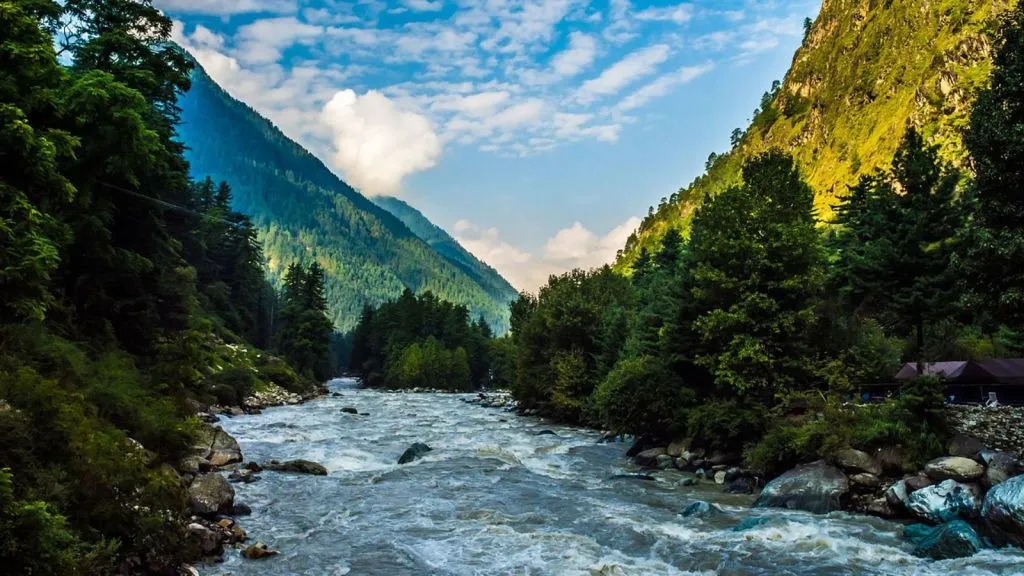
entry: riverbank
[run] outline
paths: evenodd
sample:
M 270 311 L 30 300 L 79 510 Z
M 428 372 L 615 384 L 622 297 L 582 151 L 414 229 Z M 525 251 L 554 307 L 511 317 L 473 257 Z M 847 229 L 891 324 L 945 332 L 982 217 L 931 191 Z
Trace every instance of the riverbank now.
M 431 573 L 489 575 L 514 573 L 647 575 L 722 572 L 741 575 L 770 573 L 811 574 L 1015 574 L 1024 556 L 1014 549 L 986 550 L 973 557 L 936 562 L 914 556 L 899 523 L 871 517 L 836 513 L 820 516 L 787 509 L 753 508 L 754 495 L 725 493 L 711 478 L 688 486 L 689 473 L 674 469 L 646 471 L 623 457 L 628 443 L 601 443 L 601 433 L 507 412 L 508 406 L 482 410 L 473 394 L 396 394 L 356 388 L 353 381 L 331 383 L 332 395 L 298 406 L 282 406 L 258 414 L 222 419 L 223 430 L 238 440 L 249 461 L 307 460 L 323 464 L 326 476 L 261 472 L 258 482 L 232 484 L 238 501 L 250 505 L 253 514 L 242 519 L 249 534 L 280 554 L 257 561 L 244 558 L 240 552 L 225 553 L 223 563 L 198 566 L 203 576 L 251 576 L 279 573 L 308 575 L 347 574 L 398 576 Z M 412 463 L 397 464 L 404 451 L 417 442 L 433 449 Z
M 235 500 L 234 484 L 255 482 L 261 479 L 257 474 L 269 465 L 253 461 L 243 464 L 244 458 L 239 442 L 218 424 L 224 419 L 260 414 L 265 409 L 283 406 L 297 406 L 328 394 L 328 387 L 322 386 L 303 394 L 290 392 L 276 385 L 270 384 L 246 398 L 239 406 L 218 406 L 198 407 L 197 417 L 202 422 L 196 442 L 191 451 L 176 467 L 177 474 L 187 492 L 189 508 L 192 514 L 186 524 L 187 540 L 192 547 L 196 563 L 221 562 L 226 549 L 239 549 L 246 557 L 260 558 L 272 556 L 277 552 L 266 548 L 261 542 L 250 543 L 250 537 L 239 519 L 252 513 L 250 507 Z M 309 473 L 310 469 L 285 463 L 270 463 L 271 467 Z M 183 565 L 179 571 L 184 576 L 198 575 L 198 571 L 192 565 Z

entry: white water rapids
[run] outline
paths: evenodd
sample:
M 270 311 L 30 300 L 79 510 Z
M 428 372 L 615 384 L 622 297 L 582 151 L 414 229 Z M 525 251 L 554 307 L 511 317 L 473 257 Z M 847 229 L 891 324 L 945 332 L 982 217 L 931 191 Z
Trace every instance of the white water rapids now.
M 203 575 L 399 576 L 404 575 L 606 575 L 707 574 L 731 575 L 934 574 L 1024 574 L 1024 554 L 1019 550 L 988 550 L 971 558 L 936 562 L 914 557 L 902 539 L 900 524 L 838 512 L 824 517 L 789 511 L 748 508 L 753 497 L 727 495 L 716 485 L 680 486 L 677 472 L 655 472 L 656 482 L 611 477 L 636 471 L 624 456 L 626 444 L 598 444 L 597 432 L 561 426 L 463 402 L 469 395 L 387 393 L 357 389 L 353 380 L 334 380 L 329 386 L 343 397 L 325 397 L 302 405 L 267 409 L 263 414 L 222 420 L 223 427 L 240 441 L 246 461 L 305 459 L 321 462 L 330 472 L 326 477 L 263 472 L 254 484 L 236 484 L 236 501 L 250 505 L 254 514 L 238 519 L 253 541 L 261 540 L 282 554 L 265 560 L 244 560 L 237 550 L 226 550 L 224 563 L 202 567 Z M 678 512 L 695 499 L 715 503 L 721 512 L 702 518 L 680 516 Z M 396 460 L 412 442 L 425 442 L 434 449 L 423 459 L 399 467 Z M 342 414 L 341 407 L 354 407 L 367 416 Z M 558 435 L 536 435 L 547 428 Z

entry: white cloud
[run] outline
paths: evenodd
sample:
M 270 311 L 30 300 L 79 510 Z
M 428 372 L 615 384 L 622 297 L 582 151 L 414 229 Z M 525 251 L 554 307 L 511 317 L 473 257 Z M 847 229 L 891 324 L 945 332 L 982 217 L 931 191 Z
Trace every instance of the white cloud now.
M 584 82 L 577 92 L 576 99 L 580 104 L 588 104 L 601 97 L 613 94 L 637 79 L 650 74 L 655 71 L 656 67 L 668 58 L 670 51 L 669 46 L 665 44 L 656 44 L 631 53 L 602 72 L 598 77 Z
M 281 17 L 258 20 L 239 28 L 234 39 L 237 45 L 234 53 L 238 59 L 244 62 L 260 64 L 277 62 L 281 57 L 281 51 L 299 42 L 319 37 L 324 34 L 324 27 L 306 24 L 293 17 Z
M 335 167 L 342 171 L 348 181 L 366 194 L 396 194 L 400 192 L 402 180 L 410 174 L 433 167 L 442 153 L 443 146 L 430 121 L 425 117 L 414 112 L 400 109 L 395 103 L 379 92 L 373 90 L 359 96 L 353 90 L 344 90 L 336 93 L 323 109 L 322 119 L 332 132 L 333 151 L 332 160 Z
M 695 16 L 695 9 L 693 5 L 684 3 L 674 6 L 648 8 L 635 14 L 636 19 L 642 21 L 670 21 L 680 25 L 690 21 Z
M 589 66 L 595 58 L 597 47 L 597 43 L 592 37 L 580 32 L 572 32 L 569 41 L 569 48 L 555 56 L 552 60 L 552 67 L 555 73 L 562 77 L 574 76 Z
M 403 5 L 414 11 L 423 12 L 430 12 L 443 10 L 444 4 L 444 0 L 402 0 Z
M 434 101 L 431 105 L 431 109 L 439 111 L 457 112 L 475 117 L 482 117 L 493 115 L 497 107 L 508 101 L 510 97 L 509 91 L 488 91 L 467 95 L 453 94 L 445 96 Z
M 296 0 L 154 0 L 153 5 L 164 11 L 184 13 L 215 15 L 223 16 L 246 13 L 276 13 L 283 14 L 296 12 L 298 8 Z
M 663 75 L 624 98 L 616 107 L 621 111 L 627 111 L 635 109 L 647 104 L 651 100 L 663 96 L 676 86 L 685 84 L 708 72 L 713 68 L 713 64 L 707 63 L 699 66 L 684 67 L 672 73 Z
M 640 224 L 640 218 L 632 217 L 604 235 L 595 234 L 578 221 L 568 228 L 560 230 L 546 242 L 543 254 L 539 258 L 518 248 L 502 239 L 497 228 L 484 229 L 467 220 L 459 220 L 454 227 L 454 238 L 470 252 L 496 269 L 518 289 L 536 292 L 547 280 L 550 275 L 563 273 L 575 268 L 589 269 L 611 263 L 628 237 Z

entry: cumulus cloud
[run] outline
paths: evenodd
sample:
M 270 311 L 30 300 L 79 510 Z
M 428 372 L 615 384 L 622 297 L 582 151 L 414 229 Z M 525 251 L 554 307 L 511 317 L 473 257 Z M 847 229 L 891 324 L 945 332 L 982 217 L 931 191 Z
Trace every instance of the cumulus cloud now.
M 402 4 L 406 7 L 414 11 L 423 12 L 430 12 L 443 10 L 444 4 L 444 0 L 402 0 Z
M 278 13 L 282 14 L 295 12 L 298 8 L 296 0 L 154 0 L 153 5 L 164 11 L 172 12 L 223 16 L 246 13 Z
M 668 58 L 670 51 L 669 46 L 665 44 L 656 44 L 634 52 L 620 60 L 605 70 L 597 77 L 583 83 L 577 92 L 576 99 L 580 104 L 588 104 L 601 97 L 613 94 L 634 81 L 655 71 L 657 66 L 662 63 Z
M 235 52 L 237 58 L 245 62 L 258 64 L 276 62 L 281 58 L 283 50 L 297 43 L 314 39 L 324 34 L 324 27 L 307 24 L 291 16 L 257 20 L 238 29 L 234 39 L 237 45 Z
M 632 217 L 603 235 L 595 234 L 579 222 L 559 231 L 546 242 L 544 252 L 538 257 L 522 250 L 502 239 L 497 228 L 483 228 L 467 220 L 459 220 L 454 227 L 454 237 L 465 248 L 474 255 L 495 268 L 518 289 L 535 292 L 545 284 L 550 275 L 562 273 L 575 268 L 589 269 L 611 263 L 628 237 L 640 224 L 640 218 Z
M 331 130 L 333 147 L 331 158 L 333 165 L 341 171 L 350 183 L 370 195 L 399 193 L 403 179 L 410 174 L 431 168 L 435 165 L 443 150 L 442 142 L 429 119 L 412 111 L 402 109 L 380 92 L 371 90 L 361 96 L 348 89 L 337 92 L 324 107 L 322 117 L 324 124 Z

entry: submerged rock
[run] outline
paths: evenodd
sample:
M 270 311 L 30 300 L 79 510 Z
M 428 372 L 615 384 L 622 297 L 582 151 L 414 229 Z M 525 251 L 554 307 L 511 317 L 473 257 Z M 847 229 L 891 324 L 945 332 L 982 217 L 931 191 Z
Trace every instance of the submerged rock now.
M 940 560 L 968 557 L 980 551 L 983 546 L 981 539 L 972 527 L 966 522 L 962 520 L 955 520 L 931 529 L 920 538 L 913 551 L 913 555 Z
M 416 460 L 422 457 L 433 449 L 426 444 L 417 442 L 413 444 L 403 452 L 398 461 L 398 464 L 405 464 Z
M 680 514 L 682 517 L 697 517 L 702 518 L 716 515 L 722 511 L 717 507 L 704 501 L 694 501 L 684 507 Z
M 232 516 L 246 516 L 251 515 L 252 511 L 251 507 L 243 503 L 235 503 L 232 508 L 231 513 Z
M 950 522 L 957 519 L 969 519 L 977 516 L 981 508 L 980 490 L 974 485 L 963 484 L 952 480 L 947 480 L 939 484 L 927 487 L 913 492 L 906 501 L 905 507 L 917 517 L 931 522 L 938 523 Z
M 354 415 L 358 415 L 358 411 L 356 408 L 352 407 L 343 407 L 341 410 L 342 413 L 345 413 Z
M 245 549 L 242 553 L 243 557 L 253 560 L 265 558 L 278 555 L 278 551 L 270 549 L 267 545 L 261 542 L 258 542 Z
M 980 479 L 985 472 L 985 468 L 977 462 L 968 458 L 953 456 L 934 459 L 925 465 L 925 473 L 935 481 L 953 480 L 959 482 L 971 482 Z
M 534 433 L 535 436 L 543 436 L 547 435 L 556 436 L 558 435 L 553 431 L 549 429 L 545 429 Z
M 625 473 L 621 474 L 615 474 L 608 479 L 613 480 L 628 480 L 651 481 L 656 481 L 655 477 L 647 474 L 631 473 Z
M 224 477 L 216 473 L 209 473 L 197 476 L 188 489 L 189 500 L 192 511 L 199 516 L 212 516 L 218 514 L 228 514 L 232 510 L 234 497 L 234 490 Z
M 1016 476 L 1005 481 L 992 488 L 986 496 L 981 514 L 985 524 L 989 529 L 990 536 L 999 545 L 1011 544 L 1020 547 L 1024 547 L 1024 476 Z
M 820 460 L 809 464 L 799 466 L 768 483 L 754 504 L 755 507 L 775 507 L 802 510 L 814 513 L 826 513 L 841 509 L 841 499 L 849 490 L 849 482 L 846 476 L 837 468 Z
M 327 475 L 327 469 L 321 464 L 307 460 L 299 459 L 284 462 L 280 462 L 276 460 L 272 460 L 264 465 L 264 469 L 273 471 L 315 475 Z

